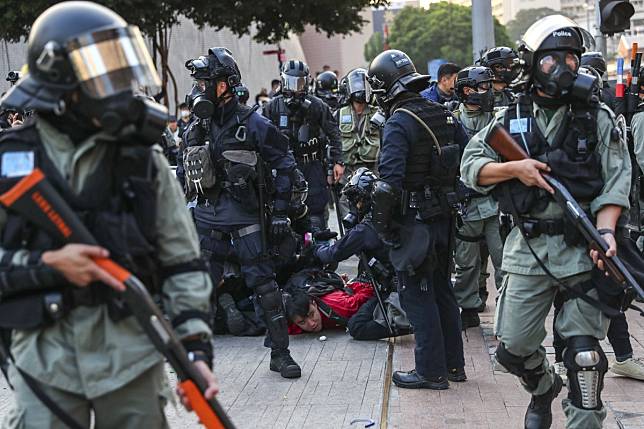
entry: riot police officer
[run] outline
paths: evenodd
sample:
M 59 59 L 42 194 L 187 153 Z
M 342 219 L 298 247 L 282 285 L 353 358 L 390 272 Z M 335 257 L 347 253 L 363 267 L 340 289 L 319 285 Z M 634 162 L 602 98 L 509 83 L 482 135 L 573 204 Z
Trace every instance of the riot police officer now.
M 472 138 L 465 151 L 461 171 L 465 184 L 478 192 L 494 192 L 502 211 L 512 213 L 515 226 L 505 242 L 502 268 L 506 274 L 497 309 L 496 332 L 500 342 L 496 352 L 497 361 L 520 379 L 523 387 L 533 395 L 525 416 L 525 428 L 548 428 L 552 422 L 551 404 L 562 388 L 562 381 L 547 361 L 542 343 L 546 335 L 544 324 L 557 290 L 563 291 L 566 300 L 556 322 L 556 329 L 566 341 L 564 363 L 568 371 L 569 395 L 562 402 L 568 428 L 600 428 L 607 412 L 601 401 L 603 378 L 609 363 L 598 342 L 606 335 L 608 319 L 597 306 L 598 286 L 591 276 L 593 261 L 597 262 L 597 254 L 593 251 L 590 258 L 583 240 L 550 195 L 553 191 L 540 173 L 547 172 L 557 178 L 596 219 L 597 228 L 610 247 L 608 256 L 616 253 L 615 226 L 628 198 L 631 167 L 626 146 L 616 129 L 612 111 L 592 98 L 593 76 L 577 73 L 585 41 L 593 38 L 573 21 L 560 15 L 552 15 L 535 22 L 525 33 L 520 50 L 527 87 L 514 104 L 495 116 L 495 121 Z M 501 124 L 531 157 L 522 161 L 499 162 L 499 156 L 485 141 L 495 124 Z
M 512 102 L 514 98 L 513 92 L 509 89 L 509 85 L 514 81 L 519 74 L 520 70 L 519 61 L 517 54 L 514 50 L 508 47 L 495 47 L 485 52 L 479 61 L 480 65 L 491 69 L 494 75 L 494 91 L 495 107 L 501 107 L 506 106 Z
M 287 213 L 291 195 L 291 179 L 295 169 L 295 162 L 289 151 L 287 139 L 266 119 L 250 108 L 240 104 L 235 90 L 241 83 L 240 71 L 230 51 L 221 47 L 213 47 L 192 66 L 197 86 L 203 95 L 192 107 L 196 110 L 199 103 L 210 104 L 209 126 L 205 134 L 202 127 L 189 128 L 184 135 L 186 146 L 184 161 L 186 187 L 197 194 L 197 204 L 193 211 L 203 253 L 208 257 L 214 282 L 218 283 L 222 276 L 224 259 L 232 247 L 240 263 L 242 275 L 247 286 L 254 290 L 256 306 L 266 325 L 271 351 L 270 370 L 279 372 L 285 378 L 300 378 L 301 370 L 290 354 L 286 320 L 280 291 L 274 279 L 274 269 L 267 250 L 267 240 L 265 207 L 268 202 L 266 190 L 273 169 L 276 174 L 273 183 L 274 192 L 270 216 L 270 239 L 276 241 L 289 232 Z M 207 71 L 205 76 L 202 69 L 205 64 Z
M 467 189 L 463 198 L 466 202 L 461 225 L 456 234 L 455 261 L 456 275 L 454 290 L 459 305 L 462 309 L 461 318 L 463 329 L 479 326 L 480 322 L 478 312 L 486 307 L 479 291 L 485 289 L 486 276 L 481 276 L 482 267 L 486 267 L 488 251 L 492 258 L 495 270 L 495 281 L 498 290 L 501 286 L 502 274 L 501 268 L 502 250 L 503 245 L 499 231 L 498 214 L 498 206 L 492 196 Z M 456 91 L 461 103 L 455 114 L 465 129 L 470 138 L 493 120 L 494 99 L 493 86 L 494 75 L 489 68 L 479 66 L 462 69 L 457 76 Z M 487 250 L 484 261 L 480 251 L 482 242 Z
M 0 303 L 3 329 L 12 328 L 11 351 L 16 364 L 8 371 L 17 402 L 0 426 L 4 428 L 59 428 L 74 422 L 80 427 L 90 427 L 92 414 L 97 426 L 129 428 L 167 428 L 163 410 L 166 400 L 164 361 L 122 301 L 112 289 L 123 290 L 125 285 L 94 263 L 94 258 L 109 256 L 130 270 L 163 299 L 165 311 L 183 342 L 210 385 L 206 396 L 211 396 L 218 390 L 210 369 L 212 354 L 207 301 L 213 287 L 200 257 L 197 236 L 190 215 L 182 203 L 182 194 L 157 144 L 168 115 L 164 107 L 133 92 L 132 88 L 158 91 L 160 83 L 140 31 L 109 9 L 91 2 L 64 2 L 47 9 L 33 24 L 28 41 L 27 56 L 29 71 L 3 98 L 2 104 L 18 109 L 30 108 L 37 112 L 32 123 L 1 133 L 2 185 L 10 185 L 34 168 L 39 168 L 96 239 L 100 246 L 64 244 L 14 212 L 2 210 Z M 26 313 L 30 323 L 20 323 Z
M 603 102 L 615 112 L 615 88 L 611 87 L 608 81 L 606 72 L 607 68 L 606 62 L 601 52 L 585 52 L 581 57 L 581 66 L 590 67 L 599 77 L 598 85 L 600 89 L 600 100 Z
M 326 230 L 326 207 L 329 200 L 328 184 L 338 183 L 344 172 L 344 165 L 342 161 L 340 137 L 337 123 L 328 106 L 317 97 L 308 93 L 310 76 L 308 67 L 303 61 L 289 60 L 283 66 L 281 76 L 282 82 L 281 93 L 264 106 L 264 114 L 288 139 L 299 170 L 303 173 L 308 184 L 308 194 L 306 202 L 313 232 Z
M 336 74 L 331 71 L 324 71 L 317 76 L 315 82 L 315 95 L 322 100 L 328 105 L 332 112 L 335 112 L 340 106 L 340 102 L 338 96 L 338 79 Z
M 369 86 L 388 118 L 384 126 L 379 165 L 380 178 L 373 191 L 372 223 L 383 240 L 391 245 L 390 258 L 397 272 L 401 303 L 414 329 L 416 343 L 415 352 L 415 369 L 407 372 L 395 372 L 392 379 L 398 387 L 408 388 L 448 389 L 449 381 L 466 381 L 458 306 L 450 283 L 451 246 L 454 214 L 452 209 L 461 151 L 467 141 L 467 135 L 452 114 L 442 106 L 423 99 L 419 94 L 427 85 L 429 77 L 418 74 L 410 58 L 402 51 L 388 50 L 376 56 L 369 66 L 368 73 Z

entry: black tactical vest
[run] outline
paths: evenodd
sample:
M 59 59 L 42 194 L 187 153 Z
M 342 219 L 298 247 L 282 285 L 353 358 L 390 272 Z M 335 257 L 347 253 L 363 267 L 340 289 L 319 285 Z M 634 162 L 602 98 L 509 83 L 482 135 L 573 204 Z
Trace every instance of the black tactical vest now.
M 554 140 L 553 144 L 549 145 L 545 137 L 538 127 L 532 109 L 532 99 L 523 93 L 506 111 L 503 125 L 522 148 L 527 144 L 531 158 L 547 163 L 551 169 L 551 175 L 560 181 L 579 202 L 589 202 L 599 195 L 604 185 L 600 157 L 596 151 L 597 141 L 597 116 L 599 105 L 570 106 L 564 118 L 565 123 L 560 126 Z M 500 210 L 506 213 L 513 213 L 512 199 L 519 215 L 532 211 L 544 210 L 551 198 L 539 187 L 527 187 L 516 178 L 494 188 L 492 194 L 499 202 Z M 516 112 L 519 106 L 519 117 Z
M 403 190 L 408 191 L 424 192 L 426 185 L 434 189 L 445 188 L 454 189 L 459 168 L 460 152 L 460 147 L 454 143 L 454 137 L 456 126 L 453 116 L 442 106 L 435 103 L 431 103 L 420 97 L 416 97 L 405 100 L 391 110 L 407 116 L 409 114 L 399 109 L 404 109 L 411 112 L 421 119 L 424 123 L 433 133 L 440 149 L 429 132 L 418 124 L 421 129 L 418 135 L 419 139 L 410 145 L 407 157 L 405 175 L 403 181 Z
M 283 97 L 279 96 L 269 106 L 269 119 L 282 133 L 288 137 L 291 150 L 298 163 L 321 162 L 324 160 L 324 150 L 325 144 L 320 125 L 317 120 L 313 118 L 312 111 L 318 111 L 314 101 L 308 100 L 312 103 L 307 107 L 301 107 L 299 111 L 295 112 L 291 111 L 286 104 Z
M 52 185 L 82 220 L 99 244 L 110 251 L 110 257 L 140 278 L 153 292 L 158 290 L 158 275 L 160 267 L 155 255 L 156 231 L 156 203 L 155 180 L 157 171 L 152 158 L 152 147 L 134 144 L 115 144 L 111 141 L 106 155 L 97 168 L 89 176 L 81 193 L 76 195 L 47 156 L 36 128 L 33 123 L 0 134 L 0 167 L 4 173 L 9 167 L 1 164 L 10 162 L 15 153 L 33 154 L 33 167 L 40 168 Z M 64 244 L 15 213 L 8 211 L 5 226 L 1 233 L 0 242 L 3 249 L 10 252 L 22 249 L 37 252 L 61 248 Z M 21 177 L 0 179 L 2 193 L 13 186 Z

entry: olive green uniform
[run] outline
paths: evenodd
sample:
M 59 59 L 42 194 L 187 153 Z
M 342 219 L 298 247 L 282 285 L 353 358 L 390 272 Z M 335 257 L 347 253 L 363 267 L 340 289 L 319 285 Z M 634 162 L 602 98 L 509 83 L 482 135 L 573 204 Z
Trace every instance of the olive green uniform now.
M 361 115 L 357 114 L 350 104 L 341 108 L 338 112 L 338 121 L 341 135 L 343 156 L 343 160 L 345 164 L 345 177 L 349 177 L 354 171 L 361 167 L 366 167 L 375 172 L 375 166 L 378 156 L 380 145 L 380 139 L 379 130 L 370 123 L 370 119 L 377 111 L 368 104 Z
M 503 246 L 499 232 L 498 215 L 498 204 L 490 195 L 474 196 L 468 203 L 463 218 L 463 223 L 457 232 L 455 243 L 455 259 L 456 277 L 454 287 L 454 292 L 459 306 L 464 309 L 476 309 L 482 304 L 478 289 L 485 286 L 487 275 L 483 267 L 487 267 L 487 261 L 482 261 L 480 247 L 482 241 L 486 242 L 495 270 L 495 282 L 498 290 L 501 286 L 502 276 L 501 266 Z M 470 110 L 462 103 L 455 113 L 469 136 L 473 136 L 493 120 L 494 116 L 492 112 L 483 112 L 479 110 Z
M 502 269 L 507 273 L 497 307 L 495 332 L 509 353 L 529 359 L 524 363 L 526 369 L 533 369 L 542 365 L 545 372 L 536 389 L 529 393 L 540 396 L 549 390 L 554 381 L 553 368 L 548 366 L 542 343 L 546 335 L 545 320 L 553 301 L 557 286 L 542 270 L 530 252 L 518 228 L 514 228 L 507 238 L 504 249 Z M 626 145 L 621 139 L 614 139 L 615 120 L 612 111 L 602 105 L 597 114 L 597 145 L 595 150 L 600 154 L 604 186 L 600 194 L 585 209 L 589 208 L 594 215 L 605 205 L 615 205 L 628 208 L 631 168 Z M 566 245 L 562 235 L 541 235 L 530 240 L 531 246 L 548 269 L 556 276 L 571 285 L 588 279 L 593 265 L 585 246 L 570 247 Z M 590 336 L 600 339 L 604 338 L 608 325 L 608 319 L 598 309 L 579 299 L 570 299 L 565 302 L 556 322 L 556 330 L 566 339 L 575 336 Z M 494 186 L 478 185 L 479 172 L 487 163 L 500 161 L 497 153 L 484 142 L 492 127 L 491 123 L 470 140 L 465 150 L 461 166 L 461 174 L 466 185 L 479 192 L 489 192 Z M 606 415 L 605 407 L 599 410 L 585 410 L 574 407 L 568 399 L 563 399 L 563 408 L 568 420 L 567 428 L 600 428 Z M 533 110 L 536 124 L 546 138 L 548 144 L 552 144 L 568 107 L 564 105 L 552 113 L 551 119 L 543 107 L 533 104 Z M 562 209 L 551 200 L 544 211 L 529 213 L 530 218 L 560 220 L 564 215 Z M 496 114 L 494 123 L 503 124 L 507 109 Z M 597 292 L 593 289 L 587 294 L 597 299 Z
M 94 409 L 99 427 L 139 428 L 143 427 L 156 428 L 168 427 L 162 411 L 169 392 L 163 369 L 163 357 L 157 352 L 133 316 L 116 323 L 109 318 L 106 304 L 92 307 L 77 307 L 56 324 L 45 329 L 30 331 L 14 331 L 11 348 L 17 366 L 40 382 L 41 387 L 55 402 L 80 423 L 89 425 L 89 407 Z M 180 187 L 159 147 L 154 147 L 153 159 L 158 171 L 156 175 L 157 255 L 162 265 L 169 266 L 195 260 L 201 255 L 194 225 L 186 208 Z M 47 155 L 75 193 L 81 192 L 87 178 L 106 154 L 109 136 L 95 135 L 77 145 L 43 120 L 38 120 L 37 127 Z M 194 271 L 169 276 L 162 285 L 164 310 L 171 320 L 185 310 L 209 311 L 209 302 L 212 286 L 207 273 Z M 49 429 L 65 427 L 32 393 L 13 367 L 9 376 L 16 391 L 17 406 L 8 413 L 1 427 Z M 212 335 L 209 327 L 203 320 L 191 318 L 174 328 L 181 339 L 196 334 L 207 340 Z M 12 262 L 18 265 L 26 264 L 27 251 L 17 251 Z M 0 209 L 0 229 L 4 228 L 6 216 Z M 96 143 L 99 136 L 104 141 Z
M 633 149 L 640 171 L 638 172 L 633 171 L 633 174 L 642 174 L 644 171 L 644 111 L 636 113 L 632 118 L 631 123 L 631 129 L 634 142 Z M 639 203 L 640 215 L 639 219 L 640 223 L 639 227 L 641 232 L 644 227 L 643 222 L 644 224 L 644 198 L 641 197 L 644 195 L 644 190 L 639 188 L 640 196 Z M 638 245 L 642 250 L 644 247 L 644 236 L 641 236 L 638 240 Z M 637 220 L 631 219 L 631 224 L 636 224 Z

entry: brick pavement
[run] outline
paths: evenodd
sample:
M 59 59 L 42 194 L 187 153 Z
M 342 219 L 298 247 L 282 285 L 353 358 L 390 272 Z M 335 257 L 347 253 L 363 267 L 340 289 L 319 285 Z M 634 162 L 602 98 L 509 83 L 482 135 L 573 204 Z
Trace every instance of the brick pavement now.
M 464 337 L 464 343 L 468 383 L 451 383 L 451 388 L 445 391 L 409 390 L 391 387 L 388 417 L 388 428 L 398 428 L 438 429 L 445 428 L 520 428 L 523 424 L 523 417 L 531 396 L 520 386 L 517 377 L 492 370 L 491 357 L 497 344 L 493 336 L 494 299 L 491 293 L 486 312 L 481 315 L 482 327 L 469 329 Z M 644 428 L 644 382 L 627 379 L 614 375 L 609 371 L 606 378 L 602 397 L 609 411 L 604 428 L 635 429 Z M 413 368 L 413 337 L 396 338 L 393 366 L 394 370 L 408 370 Z M 644 357 L 644 319 L 631 310 L 628 318 L 635 356 Z M 554 418 L 553 428 L 563 428 L 565 419 L 559 402 L 566 394 L 565 388 L 553 404 Z M 546 342 L 548 357 L 554 363 L 554 352 L 552 346 L 552 313 L 547 321 L 548 335 Z M 608 341 L 603 341 L 602 345 L 610 361 L 614 361 L 614 355 Z

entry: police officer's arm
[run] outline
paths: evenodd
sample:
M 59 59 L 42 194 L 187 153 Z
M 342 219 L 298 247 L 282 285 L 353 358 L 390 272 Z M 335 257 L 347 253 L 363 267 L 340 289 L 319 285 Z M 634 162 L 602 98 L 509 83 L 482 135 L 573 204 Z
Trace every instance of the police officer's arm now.
M 471 138 L 465 149 L 461 163 L 461 177 L 466 186 L 480 193 L 489 193 L 497 183 L 517 178 L 528 186 L 538 186 L 552 193 L 552 189 L 542 177 L 540 173 L 550 171 L 549 167 L 544 163 L 531 159 L 501 163 L 498 154 L 484 141 L 490 133 L 495 123 L 503 124 L 504 110 L 496 114 L 494 120 Z
M 209 305 L 212 288 L 210 277 L 200 262 L 200 248 L 194 224 L 184 203 L 184 199 L 179 185 L 172 175 L 167 162 L 159 152 L 154 152 L 154 160 L 158 171 L 156 179 L 156 204 L 157 256 L 162 266 L 164 277 L 162 285 L 164 308 L 177 333 L 184 342 L 189 339 L 190 344 L 185 344 L 189 351 L 201 351 L 212 354 L 210 343 L 211 332 L 208 322 Z
M 274 197 L 274 211 L 285 213 L 290 203 L 292 182 L 291 177 L 296 166 L 295 160 L 292 154 L 289 150 L 289 143 L 288 138 L 284 135 L 266 118 L 256 115 L 252 115 L 251 118 L 255 125 L 248 127 L 257 133 L 256 139 L 260 155 L 264 162 L 277 173 L 274 179 L 275 194 Z
M 314 252 L 315 256 L 324 264 L 328 264 L 340 262 L 346 260 L 352 256 L 367 250 L 374 250 L 382 247 L 383 245 L 376 232 L 370 227 L 361 222 L 346 233 L 347 234 L 339 240 L 332 244 L 318 246 Z
M 644 112 L 641 112 L 634 115 L 631 122 L 631 128 L 634 141 L 634 152 L 637 162 L 639 166 L 640 170 L 644 172 Z
M 379 158 L 379 168 L 380 178 L 394 188 L 400 191 L 402 188 L 403 181 L 409 147 L 412 142 L 410 139 L 410 133 L 415 130 L 418 126 L 411 117 L 408 117 L 399 112 L 393 114 L 387 122 L 383 131 L 383 136 Z
M 342 145 L 340 132 L 338 122 L 332 113 L 328 105 L 324 103 L 320 103 L 321 114 L 320 125 L 324 133 L 327 137 L 329 141 L 331 160 L 334 164 L 342 163 Z

